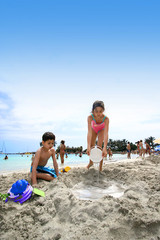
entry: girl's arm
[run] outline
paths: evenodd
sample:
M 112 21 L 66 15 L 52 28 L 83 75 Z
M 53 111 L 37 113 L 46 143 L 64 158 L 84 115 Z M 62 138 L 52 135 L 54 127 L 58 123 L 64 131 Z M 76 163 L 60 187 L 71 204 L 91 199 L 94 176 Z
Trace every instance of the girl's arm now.
M 58 166 L 55 155 L 55 150 L 53 149 L 52 157 L 53 161 L 53 165 L 57 176 L 59 176 L 59 171 Z
M 105 122 L 104 137 L 104 145 L 102 155 L 104 157 L 106 157 L 107 153 L 107 149 L 108 139 L 109 123 L 109 118 L 106 117 L 104 121 Z
M 91 124 L 92 118 L 90 115 L 87 120 L 88 122 L 88 127 L 87 142 L 87 154 L 90 155 L 91 143 L 92 133 L 92 129 Z
M 40 156 L 40 149 L 36 152 L 34 162 L 33 160 L 32 172 L 31 176 L 32 184 L 33 185 L 37 184 L 37 179 L 36 175 L 37 171 L 36 170 L 39 162 Z

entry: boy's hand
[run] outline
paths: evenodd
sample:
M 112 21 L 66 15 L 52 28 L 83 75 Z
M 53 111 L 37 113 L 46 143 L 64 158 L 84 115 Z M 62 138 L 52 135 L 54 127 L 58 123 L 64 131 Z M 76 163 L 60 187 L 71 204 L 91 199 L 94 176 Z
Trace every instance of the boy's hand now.
M 31 185 L 33 186 L 31 187 L 36 187 L 34 188 L 38 187 L 38 184 L 36 183 Z

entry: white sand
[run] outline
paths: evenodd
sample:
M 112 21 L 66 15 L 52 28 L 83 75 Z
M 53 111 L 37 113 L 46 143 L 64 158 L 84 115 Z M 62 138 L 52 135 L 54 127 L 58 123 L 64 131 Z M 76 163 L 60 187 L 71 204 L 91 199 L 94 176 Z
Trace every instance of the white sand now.
M 107 183 L 115 181 L 119 184 L 124 185 L 126 189 L 123 196 L 119 198 L 115 198 L 111 196 L 107 195 L 95 201 L 87 200 L 80 200 L 75 197 L 71 190 L 76 184 L 81 183 L 91 185 L 97 185 L 98 170 L 92 167 L 89 171 L 85 167 L 73 168 L 67 173 L 63 173 L 59 178 L 51 182 L 46 182 L 42 180 L 38 180 L 38 188 L 45 191 L 46 197 L 45 198 L 34 195 L 22 205 L 10 201 L 7 203 L 0 202 L 0 239 L 15 239 L 19 240 L 24 239 L 53 239 L 70 240 L 74 239 L 87 240 L 92 240 L 96 239 L 105 240 L 160 240 L 160 157 L 153 156 L 143 160 L 121 162 L 117 162 L 104 165 L 102 173 L 99 174 L 99 183 L 103 189 Z M 15 173 L 7 175 L 0 175 L 0 192 L 4 193 L 19 179 L 25 179 L 30 182 L 29 173 Z

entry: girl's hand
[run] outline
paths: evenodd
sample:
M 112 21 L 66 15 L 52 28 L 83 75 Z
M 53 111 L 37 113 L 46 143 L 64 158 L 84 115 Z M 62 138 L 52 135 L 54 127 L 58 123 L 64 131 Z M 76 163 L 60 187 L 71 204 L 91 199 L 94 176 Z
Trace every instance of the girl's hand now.
M 90 148 L 87 148 L 87 155 L 90 155 Z
M 102 157 L 107 157 L 107 149 L 105 148 L 103 148 L 102 155 Z

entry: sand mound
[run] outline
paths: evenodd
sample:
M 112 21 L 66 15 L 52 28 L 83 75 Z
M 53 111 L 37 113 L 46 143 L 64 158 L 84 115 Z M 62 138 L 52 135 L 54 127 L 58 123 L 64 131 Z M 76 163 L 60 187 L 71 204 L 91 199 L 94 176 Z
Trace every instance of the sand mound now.
M 95 201 L 85 200 L 80 200 L 76 198 L 71 190 L 75 185 L 80 183 L 87 184 L 97 184 L 98 171 L 92 167 L 89 171 L 84 168 L 73 168 L 67 173 L 63 173 L 58 179 L 51 182 L 39 181 L 39 188 L 46 192 L 46 197 L 44 198 L 35 195 L 22 205 L 10 201 L 7 203 L 0 202 L 0 219 L 1 223 L 0 228 L 1 235 L 0 239 L 41 239 L 45 240 L 54 239 L 69 240 L 73 239 L 88 240 L 94 239 L 109 240 L 154 240 L 160 240 L 160 157 L 156 156 L 152 156 L 142 161 L 138 160 L 134 162 L 122 163 L 114 163 L 105 165 L 103 171 L 99 175 L 99 184 L 105 187 L 106 182 L 116 182 L 126 187 L 123 196 L 119 198 L 115 198 L 111 196 L 107 195 Z M 19 179 L 25 179 L 30 182 L 29 173 L 25 173 L 14 174 L 16 173 L 5 176 L 0 176 L 0 185 L 1 193 L 5 193 L 10 188 L 13 183 Z

